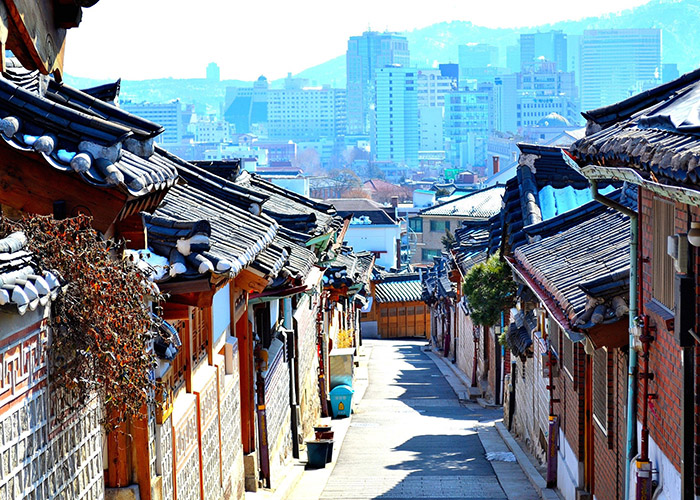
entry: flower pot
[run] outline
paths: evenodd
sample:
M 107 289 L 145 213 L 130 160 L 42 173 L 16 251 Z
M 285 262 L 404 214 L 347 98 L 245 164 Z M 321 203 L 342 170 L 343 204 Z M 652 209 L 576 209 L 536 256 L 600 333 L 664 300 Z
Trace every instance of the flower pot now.
M 328 439 L 328 445 L 327 450 L 326 463 L 328 463 L 332 462 L 333 452 L 334 442 L 332 439 Z
M 310 468 L 324 468 L 327 461 L 329 445 L 333 441 L 325 440 L 306 441 L 308 460 L 307 466 Z
M 332 426 L 328 425 L 320 425 L 318 426 L 314 426 L 314 430 L 316 433 L 323 432 L 327 432 L 332 430 Z

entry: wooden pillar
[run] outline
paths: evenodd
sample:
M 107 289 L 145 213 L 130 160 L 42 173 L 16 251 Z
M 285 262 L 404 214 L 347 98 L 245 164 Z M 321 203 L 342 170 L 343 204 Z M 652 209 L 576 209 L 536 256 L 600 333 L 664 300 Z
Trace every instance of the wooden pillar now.
M 255 411 L 253 385 L 254 380 L 253 359 L 253 344 L 251 330 L 247 315 L 245 312 L 235 325 L 235 333 L 238 340 L 239 346 L 240 382 L 241 412 L 241 428 L 243 448 L 245 454 L 255 451 Z
M 122 422 L 113 429 L 107 436 L 108 467 L 105 476 L 105 486 L 112 488 L 126 487 L 131 484 L 131 461 L 129 431 L 129 426 L 127 422 Z M 114 412 L 111 416 L 111 421 L 116 422 L 119 416 Z
M 135 466 L 140 495 L 141 500 L 151 500 L 151 482 L 150 463 L 149 440 L 148 417 L 146 408 L 144 405 L 139 416 L 134 418 L 131 423 L 131 434 L 133 438 L 134 454 L 136 463 Z

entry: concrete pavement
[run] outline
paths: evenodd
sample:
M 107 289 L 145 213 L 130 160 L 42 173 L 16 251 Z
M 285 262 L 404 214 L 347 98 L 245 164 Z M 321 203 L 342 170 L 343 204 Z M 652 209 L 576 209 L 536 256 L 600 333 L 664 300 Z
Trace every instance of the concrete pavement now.
M 500 410 L 485 409 L 473 403 L 460 402 L 438 367 L 422 349 L 425 341 L 366 340 L 371 353 L 368 365 L 369 383 L 363 399 L 356 407 L 334 468 L 326 478 L 325 485 L 319 495 L 319 485 L 307 482 L 308 471 L 290 496 L 293 500 L 384 499 L 510 499 L 527 500 L 539 498 L 492 425 L 503 415 Z

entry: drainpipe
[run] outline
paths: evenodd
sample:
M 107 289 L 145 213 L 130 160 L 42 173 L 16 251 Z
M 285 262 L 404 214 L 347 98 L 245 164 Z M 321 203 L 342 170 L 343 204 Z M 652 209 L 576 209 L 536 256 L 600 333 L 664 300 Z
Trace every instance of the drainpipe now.
M 638 250 L 638 213 L 598 192 L 597 181 L 589 179 L 593 199 L 628 216 L 630 220 L 630 286 L 629 309 L 629 353 L 628 376 L 627 411 L 626 424 L 627 431 L 626 442 L 625 493 L 624 499 L 630 499 L 630 466 L 636 454 L 636 415 L 637 411 L 636 404 L 636 387 L 637 353 L 634 347 L 636 342 L 635 335 L 637 330 L 638 302 L 638 287 L 639 259 Z M 640 205 L 641 195 L 638 191 L 638 208 Z

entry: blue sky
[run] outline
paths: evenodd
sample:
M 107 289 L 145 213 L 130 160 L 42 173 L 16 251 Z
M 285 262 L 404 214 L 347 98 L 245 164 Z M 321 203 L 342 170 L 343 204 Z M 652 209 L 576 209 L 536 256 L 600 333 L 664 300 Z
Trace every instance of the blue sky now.
M 254 80 L 262 73 L 272 80 L 285 76 L 288 71 L 295 73 L 345 53 L 348 36 L 360 34 L 369 27 L 376 30 L 405 31 L 443 21 L 462 20 L 489 27 L 523 27 L 614 12 L 645 3 L 649 0 L 588 0 L 584 2 L 553 0 L 487 0 L 355 0 L 351 2 L 334 0 L 265 0 L 261 1 L 211 0 L 102 0 L 93 7 L 84 10 L 83 22 L 79 28 L 70 30 L 66 47 L 65 70 L 70 75 L 95 78 L 123 78 L 132 80 L 165 77 L 188 78 L 203 77 L 207 63 L 215 61 L 220 65 L 222 79 Z

